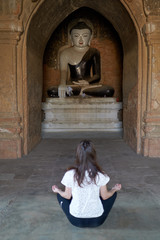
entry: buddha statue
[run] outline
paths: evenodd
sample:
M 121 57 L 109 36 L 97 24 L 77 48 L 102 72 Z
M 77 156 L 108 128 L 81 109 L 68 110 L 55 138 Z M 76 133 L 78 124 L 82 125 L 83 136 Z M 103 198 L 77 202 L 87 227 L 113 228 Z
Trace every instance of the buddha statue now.
M 114 89 L 112 87 L 100 84 L 101 77 L 100 58 L 100 52 L 95 48 L 91 48 L 90 44 L 92 37 L 92 28 L 84 22 L 80 21 L 73 26 L 70 30 L 70 34 L 72 46 L 64 49 L 60 54 L 60 60 L 59 58 L 60 68 L 60 85 L 58 86 L 58 90 L 55 86 L 48 90 L 48 95 L 51 97 L 58 97 L 63 98 L 67 96 L 83 96 L 108 97 L 112 97 L 114 93 Z

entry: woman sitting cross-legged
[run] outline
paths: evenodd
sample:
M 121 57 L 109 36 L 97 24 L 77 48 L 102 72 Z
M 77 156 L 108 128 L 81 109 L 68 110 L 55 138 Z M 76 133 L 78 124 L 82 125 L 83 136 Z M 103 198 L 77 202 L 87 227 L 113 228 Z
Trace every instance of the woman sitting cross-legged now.
M 68 219 L 74 226 L 81 227 L 95 227 L 99 226 L 104 223 L 115 201 L 117 195 L 117 191 L 121 190 L 121 184 L 116 184 L 109 192 L 106 185 L 110 179 L 107 174 L 103 171 L 96 161 L 96 151 L 94 146 L 92 142 L 88 140 L 84 140 L 80 142 L 77 148 L 76 157 L 76 162 L 75 167 L 71 167 L 65 174 L 61 182 L 65 187 L 65 191 L 63 191 L 56 186 L 57 185 L 52 186 L 53 192 L 57 194 L 58 201 Z

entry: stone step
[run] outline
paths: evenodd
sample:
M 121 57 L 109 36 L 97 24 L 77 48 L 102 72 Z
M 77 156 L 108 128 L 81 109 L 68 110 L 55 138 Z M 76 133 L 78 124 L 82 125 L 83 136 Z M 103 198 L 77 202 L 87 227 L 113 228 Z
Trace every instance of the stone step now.
M 45 131 L 51 131 L 51 132 L 55 130 L 56 129 L 90 129 L 97 129 L 95 130 L 103 129 L 107 129 L 111 131 L 113 131 L 115 129 L 121 129 L 122 127 L 122 122 L 116 121 L 96 122 L 84 122 L 86 121 L 80 122 L 76 121 L 68 122 L 50 122 L 44 121 L 42 124 L 42 129 Z
M 61 121 L 70 120 L 74 120 L 81 121 L 86 120 L 88 121 L 94 119 L 94 121 L 101 120 L 117 120 L 118 118 L 118 112 L 116 111 L 107 111 L 103 112 L 99 111 L 93 112 L 90 111 L 86 112 L 82 111 L 80 112 L 70 111 L 64 112 L 66 111 L 61 112 L 53 111 L 47 112 L 46 110 L 45 115 L 45 120 L 50 121 L 54 120 L 57 121 L 57 120 Z
M 44 111 L 51 110 L 56 110 L 56 109 L 60 111 L 62 109 L 72 110 L 75 109 L 80 109 L 78 110 L 84 109 L 89 110 L 94 109 L 101 109 L 101 108 L 109 110 L 110 109 L 121 109 L 122 107 L 122 103 L 120 102 L 116 102 L 116 99 L 114 98 L 92 98 L 82 99 L 80 100 L 75 98 L 68 99 L 70 98 L 60 99 L 55 98 L 51 99 L 47 99 L 45 103 L 44 101 L 42 104 L 42 110 L 46 110 Z
M 102 103 L 115 103 L 117 102 L 116 98 L 110 97 L 99 98 L 95 97 L 68 97 L 69 98 L 65 97 L 67 98 L 46 98 L 46 101 L 43 103 L 53 103 L 58 104 L 75 103 L 75 104 L 82 103 L 86 103 L 88 102 L 89 104 Z
M 43 103 L 42 108 L 42 110 L 48 110 L 55 109 L 53 110 L 68 109 L 66 110 L 72 109 L 70 110 L 75 109 L 77 109 L 78 106 L 78 109 L 87 109 L 85 110 L 92 109 L 97 109 L 101 108 L 110 110 L 114 109 L 118 109 L 122 107 L 122 104 L 121 103 L 109 104 L 105 103 L 107 104 L 102 103 L 96 104 L 72 104 L 74 103 L 67 105 L 69 104 L 63 104 L 65 105 L 60 104 L 60 105 L 52 103 L 53 104 L 48 103 L 50 104 Z

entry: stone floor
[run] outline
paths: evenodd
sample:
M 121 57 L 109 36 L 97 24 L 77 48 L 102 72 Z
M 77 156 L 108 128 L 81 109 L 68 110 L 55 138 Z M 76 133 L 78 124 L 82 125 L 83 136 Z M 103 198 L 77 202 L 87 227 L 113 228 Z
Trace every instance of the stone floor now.
M 129 148 L 120 136 L 104 133 L 90 133 L 86 134 L 82 133 L 77 134 L 75 133 L 65 135 L 57 133 L 50 138 L 44 138 L 41 142 L 29 155 L 17 160 L 0 160 L 0 240 L 87 240 L 91 239 L 96 240 L 160 240 L 160 234 L 160 159 L 157 158 L 151 159 L 138 155 Z M 103 167 L 111 178 L 109 187 L 113 186 L 117 182 L 121 183 L 123 187 L 107 220 L 102 226 L 92 229 L 83 229 L 72 226 L 65 217 L 57 202 L 56 197 L 50 188 L 54 184 L 60 185 L 60 181 L 67 167 L 73 163 L 76 146 L 83 137 L 89 137 L 95 144 L 97 151 L 99 162 Z

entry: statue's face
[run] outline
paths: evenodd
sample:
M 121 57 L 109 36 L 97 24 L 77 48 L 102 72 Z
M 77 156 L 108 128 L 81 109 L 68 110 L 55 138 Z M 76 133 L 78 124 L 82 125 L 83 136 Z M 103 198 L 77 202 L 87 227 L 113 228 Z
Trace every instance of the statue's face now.
M 91 31 L 88 29 L 73 29 L 71 33 L 71 39 L 74 46 L 82 48 L 88 46 L 91 38 Z

